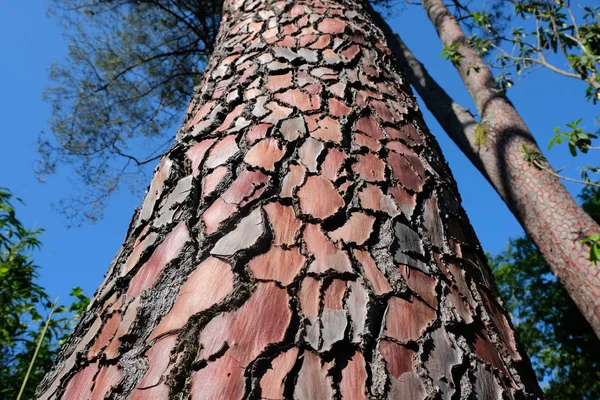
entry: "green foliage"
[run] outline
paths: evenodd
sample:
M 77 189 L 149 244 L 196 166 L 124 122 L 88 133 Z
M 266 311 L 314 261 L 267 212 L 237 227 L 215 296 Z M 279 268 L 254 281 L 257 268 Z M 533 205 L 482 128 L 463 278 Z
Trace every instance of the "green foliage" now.
M 451 61 L 453 65 L 457 65 L 461 62 L 460 61 L 465 57 L 459 53 L 458 48 L 460 44 L 459 43 L 455 43 L 451 45 L 443 45 L 442 52 L 439 57 L 445 58 L 447 60 Z
M 31 253 L 40 247 L 39 237 L 43 231 L 26 229 L 18 219 L 12 202 L 14 196 L 6 189 L 0 187 L 0 399 L 15 399 L 18 393 L 36 348 L 48 311 L 53 308 L 53 304 L 43 288 L 36 283 L 38 267 L 32 262 Z M 23 396 L 28 399 L 34 397 L 35 388 L 51 365 L 54 357 L 70 333 L 81 312 L 86 308 L 89 301 L 80 288 L 74 288 L 71 294 L 75 299 L 70 306 L 60 306 L 55 309 L 53 317 L 48 321 L 48 329 L 43 338 Z
M 529 238 L 523 237 L 509 242 L 505 251 L 489 259 L 499 289 L 523 345 L 530 355 L 540 382 L 547 382 L 544 388 L 548 400 L 595 400 L 600 398 L 600 341 L 559 282 L 555 279 L 540 252 Z M 600 223 L 600 192 L 598 188 L 586 187 L 580 196 L 584 208 L 596 221 Z
M 36 308 L 36 304 L 46 300 L 42 288 L 32 282 L 37 276 L 36 267 L 32 262 L 28 253 L 38 248 L 40 244 L 38 237 L 43 231 L 39 230 L 27 230 L 16 217 L 14 209 L 10 201 L 12 196 L 6 189 L 0 187 L 0 348 L 14 343 L 14 339 L 27 328 L 21 321 L 24 315 L 34 321 L 40 321 L 41 317 Z
M 567 123 L 565 126 L 571 130 L 566 132 L 561 132 L 559 127 L 555 127 L 554 131 L 556 135 L 552 138 L 547 149 L 551 149 L 555 143 L 558 144 L 568 141 L 569 150 L 572 156 L 577 156 L 577 150 L 583 153 L 587 153 L 591 145 L 592 139 L 598 138 L 598 136 L 584 131 L 579 125 L 582 120 L 581 118 L 571 123 Z
M 589 150 L 599 150 L 599 147 L 592 147 L 592 140 L 598 138 L 598 135 L 584 131 L 579 125 L 583 119 L 579 119 L 571 123 L 565 125 L 571 130 L 566 132 L 561 132 L 559 126 L 554 129 L 555 135 L 551 140 L 549 144 L 548 149 L 552 148 L 554 144 L 561 144 L 566 141 L 568 141 L 568 147 L 572 156 L 577 156 L 577 149 L 582 153 L 588 153 Z M 592 186 L 598 186 L 598 182 L 595 182 L 590 174 L 596 174 L 600 173 L 600 167 L 593 165 L 585 165 L 581 167 L 581 175 L 584 181 L 579 181 L 579 183 Z M 594 246 L 592 242 L 592 253 Z

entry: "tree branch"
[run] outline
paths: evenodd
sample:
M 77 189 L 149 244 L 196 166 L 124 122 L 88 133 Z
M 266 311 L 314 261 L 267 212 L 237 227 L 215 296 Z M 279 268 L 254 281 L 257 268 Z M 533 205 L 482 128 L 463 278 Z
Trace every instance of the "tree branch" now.
M 532 163 L 538 168 L 544 171 L 553 175 L 554 176 L 564 180 L 573 182 L 581 184 L 586 186 L 590 186 L 599 187 L 600 189 L 600 184 L 597 183 L 580 180 L 573 178 L 567 177 L 556 172 L 546 166 L 540 162 L 536 160 L 533 160 Z

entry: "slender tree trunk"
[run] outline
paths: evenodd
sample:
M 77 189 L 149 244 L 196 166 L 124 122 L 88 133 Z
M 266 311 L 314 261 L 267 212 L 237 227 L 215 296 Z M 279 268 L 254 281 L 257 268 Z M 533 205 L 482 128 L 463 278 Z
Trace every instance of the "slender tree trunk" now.
M 134 217 L 124 244 L 83 319 L 39 390 L 42 399 L 165 399 L 169 398 L 216 399 L 423 399 L 428 398 L 537 399 L 542 397 L 527 356 L 519 348 L 473 230 L 461 207 L 456 186 L 434 140 L 423 123 L 412 93 L 396 70 L 381 32 L 375 27 L 359 0 L 284 1 L 226 0 L 217 44 L 203 83 L 172 148 L 159 165 L 141 209 Z
M 589 261 L 589 249 L 579 241 L 600 231 L 600 227 L 577 203 L 568 192 L 558 177 L 547 171 L 537 169 L 524 160 L 523 145 L 531 152 L 541 152 L 529 129 L 517 111 L 497 84 L 490 70 L 475 50 L 471 48 L 461 27 L 441 0 L 424 0 L 423 4 L 443 43 L 450 46 L 458 43 L 458 52 L 462 57 L 457 68 L 479 112 L 486 137 L 483 143 L 478 143 L 475 132 L 478 124 L 469 112 L 452 100 L 430 75 L 401 40 L 378 15 L 374 17 L 385 33 L 391 49 L 406 72 L 410 82 L 447 133 L 496 190 L 539 249 L 555 274 L 599 337 L 600 333 L 600 270 Z M 553 167 L 546 165 L 551 172 Z

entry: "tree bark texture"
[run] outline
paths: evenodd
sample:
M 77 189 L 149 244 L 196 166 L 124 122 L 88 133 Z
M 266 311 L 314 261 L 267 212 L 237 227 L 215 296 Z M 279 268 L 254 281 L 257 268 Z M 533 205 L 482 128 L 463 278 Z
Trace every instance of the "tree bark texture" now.
M 453 178 L 422 118 L 408 86 L 399 74 L 380 30 L 375 27 L 360 0 L 274 1 L 226 0 L 216 49 L 172 149 L 162 158 L 142 206 L 132 222 L 124 244 L 90 306 L 38 393 L 42 399 L 304 399 L 423 399 L 428 398 L 537 399 L 542 397 L 529 361 L 516 342 L 514 331 L 497 297 L 490 271 L 461 204 Z
M 395 33 L 377 11 L 370 9 L 374 21 L 383 32 L 388 43 L 391 52 L 397 60 L 402 71 L 408 82 L 420 96 L 429 110 L 447 134 L 504 199 L 502 188 L 494 186 L 496 181 L 491 179 L 486 168 L 486 160 L 489 165 L 488 159 L 481 157 L 480 153 L 488 151 L 486 146 L 477 143 L 475 131 L 478 123 L 471 112 L 453 100 L 448 93 L 444 90 L 416 57 L 399 35 Z
M 485 145 L 476 144 L 473 121 L 469 122 L 467 113 L 451 100 L 439 86 L 407 56 L 406 47 L 402 51 L 402 43 L 397 43 L 400 59 L 406 57 L 415 78 L 412 82 L 436 117 L 449 135 L 498 192 L 526 232 L 543 254 L 551 269 L 567 291 L 596 333 L 600 338 L 600 269 L 591 263 L 589 257 L 589 247 L 581 243 L 582 239 L 600 232 L 600 226 L 582 209 L 568 192 L 558 177 L 546 171 L 537 169 L 525 160 L 524 146 L 531 152 L 542 153 L 525 122 L 502 90 L 498 86 L 490 70 L 478 54 L 468 43 L 467 37 L 442 0 L 423 0 L 423 5 L 444 44 L 449 46 L 458 44 L 458 52 L 462 57 L 457 65 L 457 69 L 477 108 L 487 137 Z M 458 127 L 461 123 L 466 127 L 462 133 Z

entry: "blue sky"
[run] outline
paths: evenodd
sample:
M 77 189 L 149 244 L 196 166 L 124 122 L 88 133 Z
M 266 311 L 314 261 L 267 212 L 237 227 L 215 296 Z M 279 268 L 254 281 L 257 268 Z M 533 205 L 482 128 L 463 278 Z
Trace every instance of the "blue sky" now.
M 123 191 L 111 199 L 103 220 L 77 228 L 68 228 L 65 218 L 53 210 L 52 205 L 76 190 L 70 182 L 71 170 L 62 168 L 44 184 L 35 179 L 36 142 L 40 132 L 47 129 L 50 108 L 42 99 L 43 88 L 50 84 L 47 71 L 52 62 L 64 59 L 68 47 L 56 22 L 46 16 L 46 5 L 43 0 L 0 2 L 0 117 L 2 121 L 0 148 L 1 160 L 0 185 L 8 188 L 28 204 L 18 207 L 18 216 L 26 226 L 45 229 L 42 249 L 35 254 L 35 262 L 41 266 L 40 282 L 52 297 L 59 296 L 65 301 L 72 286 L 81 286 L 87 295 L 93 294 L 122 242 L 134 208 L 141 203 L 141 198 Z M 545 149 L 555 127 L 582 117 L 584 127 L 591 131 L 597 130 L 593 120 L 598 115 L 595 107 L 583 98 L 584 84 L 540 70 L 510 90 L 509 95 L 533 132 L 541 147 Z M 449 139 L 427 111 L 423 109 L 428 126 L 439 142 L 458 183 L 464 206 L 484 248 L 493 253 L 501 251 L 510 237 L 522 235 L 522 229 L 495 192 Z M 389 22 L 447 91 L 462 105 L 473 109 L 471 101 L 452 65 L 439 57 L 441 46 L 433 28 L 419 6 L 404 6 L 394 11 Z M 578 176 L 577 167 L 586 161 L 591 162 L 591 157 L 573 159 L 565 147 L 560 147 L 545 153 L 555 168 L 569 167 L 566 171 L 572 176 Z M 581 188 L 575 184 L 566 184 L 573 194 Z

